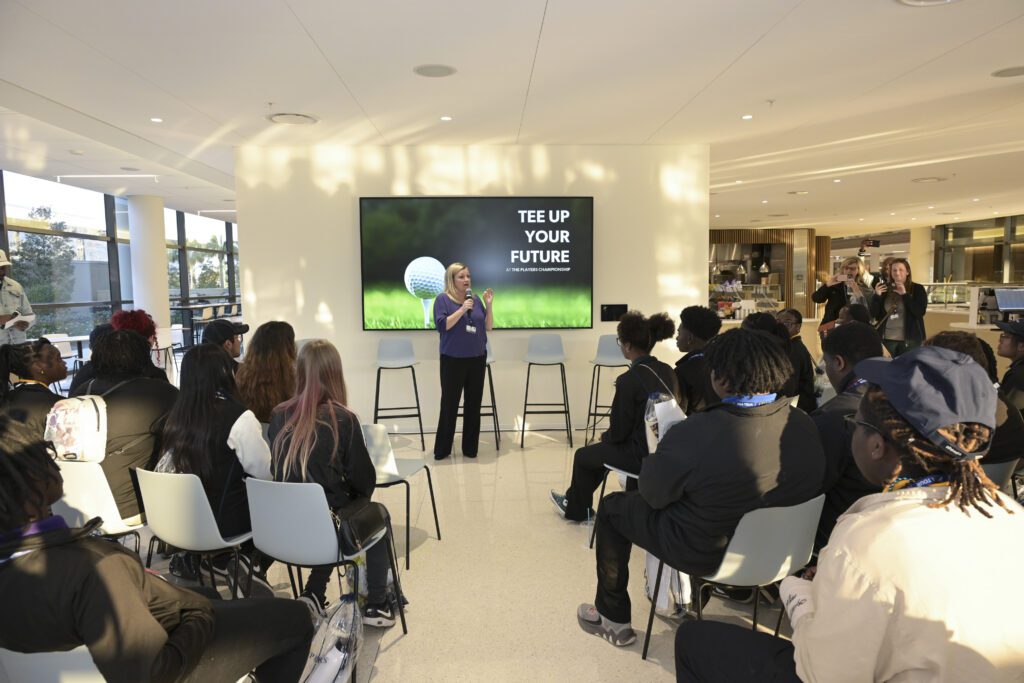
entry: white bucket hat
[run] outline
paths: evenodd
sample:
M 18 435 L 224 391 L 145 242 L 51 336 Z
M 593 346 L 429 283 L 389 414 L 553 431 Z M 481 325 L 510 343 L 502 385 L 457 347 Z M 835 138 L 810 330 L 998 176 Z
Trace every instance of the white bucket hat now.
M 7 266 L 11 266 L 12 264 L 8 259 L 5 251 L 0 250 L 0 267 Z

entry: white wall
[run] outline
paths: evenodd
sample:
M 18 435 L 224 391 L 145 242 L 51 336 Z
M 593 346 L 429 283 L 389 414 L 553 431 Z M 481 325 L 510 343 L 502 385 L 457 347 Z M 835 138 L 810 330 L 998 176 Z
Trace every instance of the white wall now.
M 358 211 L 359 196 L 420 195 L 566 195 L 594 197 L 594 329 L 562 332 L 569 357 L 567 372 L 574 425 L 583 426 L 597 336 L 616 332 L 614 324 L 598 322 L 601 303 L 625 303 L 648 314 L 662 309 L 676 317 L 683 306 L 706 302 L 708 238 L 708 146 L 374 147 L 241 147 L 236 156 L 237 202 L 245 322 L 254 326 L 271 319 L 289 320 L 300 338 L 325 337 L 337 344 L 343 357 L 352 406 L 366 422 L 372 419 L 377 342 L 388 333 L 412 336 L 420 365 L 416 366 L 426 430 L 436 427 L 438 399 L 438 335 L 434 332 L 366 332 L 362 331 Z M 527 331 L 495 331 L 489 336 L 497 361 L 493 370 L 502 427 L 518 426 L 522 414 Z M 409 373 L 385 372 L 382 404 L 408 405 Z M 541 369 L 531 377 L 531 400 L 537 401 L 558 396 L 557 370 Z M 671 364 L 679 356 L 671 340 L 660 345 L 655 354 Z M 530 425 L 557 425 L 558 416 L 531 416 Z M 612 373 L 603 373 L 603 397 L 610 402 Z M 403 432 L 415 428 L 415 420 L 402 422 Z

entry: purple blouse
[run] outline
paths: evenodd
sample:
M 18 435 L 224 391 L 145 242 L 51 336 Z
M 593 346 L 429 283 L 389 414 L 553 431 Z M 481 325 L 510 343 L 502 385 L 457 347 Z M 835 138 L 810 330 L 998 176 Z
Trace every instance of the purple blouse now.
M 446 330 L 446 319 L 462 306 L 450 299 L 447 294 L 443 293 L 436 297 L 434 304 L 434 315 L 435 325 L 440 334 L 440 355 L 461 358 L 472 358 L 486 355 L 486 310 L 479 296 L 474 295 L 474 308 L 455 323 L 451 330 Z M 475 332 L 468 331 L 468 327 L 475 327 Z

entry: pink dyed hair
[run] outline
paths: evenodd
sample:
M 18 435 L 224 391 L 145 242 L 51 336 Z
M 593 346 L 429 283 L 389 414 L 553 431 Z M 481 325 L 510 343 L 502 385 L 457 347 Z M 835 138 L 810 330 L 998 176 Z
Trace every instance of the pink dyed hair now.
M 277 408 L 285 413 L 285 421 L 273 444 L 273 457 L 280 473 L 301 472 L 302 480 L 306 482 L 309 458 L 317 444 L 317 426 L 322 423 L 330 428 L 333 440 L 332 452 L 337 453 L 338 439 L 338 428 L 333 408 L 337 407 L 347 412 L 347 393 L 340 355 L 335 346 L 327 340 L 319 339 L 307 343 L 298 354 L 296 372 L 296 395 Z M 321 406 L 326 406 L 329 410 L 321 411 Z

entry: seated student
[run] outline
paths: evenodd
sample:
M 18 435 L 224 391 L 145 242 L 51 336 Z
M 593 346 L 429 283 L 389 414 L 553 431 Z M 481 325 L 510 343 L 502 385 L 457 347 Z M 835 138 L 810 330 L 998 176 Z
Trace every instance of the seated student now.
M 1001 380 L 999 390 L 1009 403 L 1024 413 L 1024 318 L 1012 322 L 1006 323 L 1000 322 L 995 325 L 1002 331 L 997 349 L 997 354 L 1010 360 L 1011 364 Z
M 860 360 L 882 356 L 883 350 L 880 337 L 872 326 L 859 322 L 853 322 L 834 328 L 822 343 L 826 374 L 837 395 L 811 414 L 820 435 L 826 461 L 824 481 L 821 490 L 826 496 L 814 546 L 817 551 L 826 544 L 837 519 L 859 498 L 877 492 L 877 488 L 863 477 L 853 458 L 850 444 L 851 435 L 845 424 L 846 417 L 854 414 L 867 387 L 866 381 L 857 377 L 853 369 Z
M 815 374 L 814 368 L 815 364 L 801 337 L 801 331 L 803 316 L 799 311 L 793 308 L 788 308 L 779 312 L 776 316 L 776 320 L 785 327 L 789 335 L 790 346 L 788 355 L 793 366 L 796 379 L 796 395 L 798 399 L 797 407 L 809 413 L 817 408 L 817 400 L 815 394 L 814 378 Z
M 222 348 L 230 355 L 232 368 L 234 373 L 238 372 L 240 365 L 237 361 L 241 354 L 241 335 L 249 332 L 249 326 L 241 323 L 236 323 L 224 318 L 218 318 L 207 323 L 203 330 L 202 343 L 207 344 L 212 344 Z
M 1001 396 L 997 396 L 997 402 L 994 432 L 990 448 L 984 459 L 985 464 L 1016 461 L 1024 456 L 1024 417 Z M 954 350 L 969 356 L 983 368 L 994 384 L 995 372 L 990 365 L 981 342 L 975 334 L 962 331 L 943 331 L 925 341 L 925 346 L 934 346 Z
M 550 497 L 560 515 L 571 521 L 586 521 L 593 516 L 593 497 L 606 472 L 605 463 L 629 472 L 639 472 L 642 459 L 648 454 L 644 417 L 648 398 L 653 393 L 669 394 L 678 399 L 677 380 L 672 368 L 651 355 L 655 343 L 671 337 L 675 331 L 674 324 L 667 314 L 659 313 L 647 318 L 637 311 L 630 311 L 621 318 L 617 326 L 618 341 L 624 358 L 631 362 L 630 368 L 616 379 L 616 388 L 612 403 L 609 427 L 601 436 L 600 442 L 577 449 L 574 457 L 571 484 L 563 496 L 552 489 Z
M 308 657 L 313 628 L 307 610 L 293 599 L 210 601 L 199 594 L 174 585 L 144 570 L 138 556 L 124 547 L 94 535 L 101 520 L 95 519 L 82 528 L 68 528 L 63 518 L 51 515 L 49 507 L 63 495 L 62 478 L 48 446 L 18 422 L 0 415 L 0 602 L 5 606 L 0 625 L 0 647 L 17 652 L 62 652 L 85 644 L 100 674 L 110 683 L 236 681 L 254 668 L 259 681 L 298 681 Z
M 841 308 L 836 322 L 836 326 L 848 324 L 855 321 L 867 324 L 871 324 L 871 317 L 869 309 L 864 304 L 849 304 Z
M 614 493 L 603 500 L 596 523 L 598 588 L 595 605 L 581 604 L 576 615 L 583 630 L 603 637 L 616 645 L 629 645 L 636 637 L 630 623 L 631 609 L 628 588 L 630 546 L 636 544 L 665 561 L 669 566 L 697 577 L 717 571 L 730 539 L 744 513 L 764 507 L 800 504 L 818 494 L 825 467 L 819 438 L 811 418 L 777 393 L 793 369 L 779 343 L 764 333 L 737 328 L 718 335 L 705 347 L 705 358 L 722 403 L 692 415 L 668 431 L 655 453 L 644 459 L 639 479 L 639 491 Z
M 134 521 L 141 511 L 130 471 L 131 467 L 151 468 L 159 455 L 163 420 L 177 399 L 178 390 L 164 379 L 153 379 L 147 374 L 152 366 L 148 342 L 134 331 L 111 331 L 99 339 L 93 351 L 92 359 L 96 377 L 78 387 L 71 395 L 102 395 L 106 404 L 107 416 L 107 455 L 101 464 L 122 518 Z
M 685 354 L 675 365 L 675 371 L 679 387 L 680 407 L 687 416 L 718 402 L 719 399 L 711 384 L 710 377 L 704 358 L 703 350 L 707 343 L 719 333 L 722 323 L 717 314 L 705 306 L 690 306 L 681 311 L 677 337 L 677 348 Z
M 376 473 L 367 451 L 358 418 L 347 406 L 347 393 L 340 355 L 334 345 L 325 340 L 314 340 L 303 346 L 297 361 L 298 392 L 294 397 L 275 408 L 271 422 L 269 436 L 273 445 L 273 472 L 275 481 L 318 483 L 323 487 L 328 503 L 333 510 L 339 511 L 359 499 L 370 499 L 375 487 Z M 375 627 L 391 627 L 396 621 L 386 592 L 390 552 L 386 541 L 379 541 L 367 551 L 367 578 L 368 596 L 363 611 L 364 623 Z M 334 569 L 330 567 L 318 567 L 311 570 L 300 599 L 306 602 L 314 614 L 322 614 L 326 604 L 326 585 Z
M 683 623 L 676 635 L 677 678 L 681 681 L 827 681 L 831 683 L 874 681 L 1017 681 L 1024 670 L 1024 593 L 1006 588 L 1017 584 L 1024 561 L 1024 545 L 1010 540 L 1024 538 L 1024 514 L 987 479 L 977 460 L 986 454 L 994 423 L 996 393 L 984 370 L 964 355 L 943 348 L 925 347 L 908 351 L 892 362 L 878 357 L 860 362 L 854 372 L 870 382 L 853 422 L 853 454 L 865 478 L 883 491 L 858 500 L 837 524 L 828 543 L 819 556 L 816 571 L 785 579 L 779 589 L 793 626 L 792 642 L 726 623 L 709 621 Z
M 83 385 L 96 378 L 94 362 L 90 359 L 81 365 L 73 377 L 69 389 L 69 395 L 80 395 L 79 388 Z M 115 329 L 112 324 L 104 323 L 94 327 L 89 336 L 89 349 L 94 351 L 100 339 L 107 334 Z M 150 357 L 150 362 L 143 373 L 145 377 L 169 382 L 165 371 L 155 366 Z M 155 337 L 155 324 L 152 333 Z M 145 318 L 149 318 L 148 313 Z
M 67 378 L 68 370 L 59 350 L 44 337 L 22 344 L 0 346 L 0 410 L 24 422 L 39 439 L 43 439 L 48 411 L 61 397 L 50 389 L 49 385 Z M 8 385 L 7 378 L 13 375 L 17 378 L 12 385 Z
M 295 374 L 296 350 L 294 329 L 288 322 L 272 321 L 259 325 L 248 344 L 246 360 L 237 371 L 236 379 L 241 402 L 250 409 L 261 423 L 269 423 L 273 407 L 295 396 Z
M 252 531 L 244 479 L 248 476 L 270 480 L 270 451 L 257 418 L 239 402 L 230 357 L 222 347 L 204 343 L 189 350 L 182 359 L 180 378 L 181 388 L 179 397 L 167 417 L 163 429 L 163 455 L 156 470 L 195 474 L 201 480 L 220 532 L 224 538 Z M 213 561 L 213 569 L 227 578 L 235 576 L 226 554 Z M 258 569 L 253 575 L 263 592 L 273 592 Z M 249 566 L 239 568 L 239 577 L 248 577 Z M 248 565 L 250 552 L 246 552 L 241 559 Z M 244 549 L 252 550 L 249 543 Z
M 788 328 L 777 320 L 774 314 L 766 312 L 758 312 L 749 315 L 742 320 L 741 329 L 763 332 L 777 340 L 785 353 L 789 357 L 792 345 L 791 334 Z M 797 397 L 799 390 L 799 380 L 798 371 L 790 361 L 791 371 L 784 384 L 779 391 L 782 396 Z

